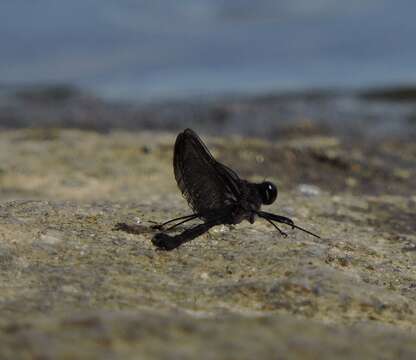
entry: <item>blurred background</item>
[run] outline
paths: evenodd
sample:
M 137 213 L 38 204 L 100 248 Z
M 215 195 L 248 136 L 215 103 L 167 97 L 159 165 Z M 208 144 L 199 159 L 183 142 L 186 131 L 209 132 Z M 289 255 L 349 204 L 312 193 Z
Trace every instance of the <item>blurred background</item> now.
M 415 13 L 416 2 L 408 0 L 352 0 L 348 2 L 325 0 L 297 0 L 275 1 L 222 0 L 144 1 L 75 0 L 70 2 L 16 0 L 0 3 L 0 127 L 50 126 L 78 127 L 105 131 L 114 128 L 180 129 L 187 126 L 213 133 L 237 133 L 273 137 L 283 134 L 282 129 L 295 123 L 347 136 L 387 135 L 414 136 L 416 119 L 415 101 L 416 97 L 416 48 L 413 44 L 416 33 Z
M 147 0 L 2 0 L 0 10 L 0 359 L 142 359 L 265 358 L 346 359 L 367 358 L 416 359 L 416 220 L 416 45 L 416 0 Z M 191 213 L 177 186 L 171 165 L 176 135 L 188 126 L 199 134 L 216 159 L 236 171 L 239 176 L 253 182 L 271 181 L 279 187 L 279 199 L 264 210 L 292 218 L 298 225 L 321 236 L 320 240 L 283 225 L 289 236 L 285 239 L 265 221 L 239 224 L 234 230 L 222 225 L 169 254 L 156 252 L 151 240 L 156 231 L 151 225 Z

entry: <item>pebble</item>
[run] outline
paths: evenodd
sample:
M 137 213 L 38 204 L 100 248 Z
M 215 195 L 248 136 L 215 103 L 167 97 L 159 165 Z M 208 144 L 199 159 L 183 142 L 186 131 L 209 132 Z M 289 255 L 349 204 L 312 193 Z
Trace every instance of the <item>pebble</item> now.
M 314 185 L 306 184 L 300 184 L 298 187 L 299 192 L 306 196 L 316 196 L 320 194 L 321 192 L 320 188 Z

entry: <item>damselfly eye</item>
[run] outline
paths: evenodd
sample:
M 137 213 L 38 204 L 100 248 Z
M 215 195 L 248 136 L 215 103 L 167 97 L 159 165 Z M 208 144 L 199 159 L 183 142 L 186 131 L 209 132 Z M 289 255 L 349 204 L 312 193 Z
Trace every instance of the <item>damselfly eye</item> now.
M 263 204 L 267 205 L 271 204 L 276 200 L 277 194 L 278 193 L 277 188 L 273 183 L 267 181 L 260 184 L 260 191 L 262 199 Z

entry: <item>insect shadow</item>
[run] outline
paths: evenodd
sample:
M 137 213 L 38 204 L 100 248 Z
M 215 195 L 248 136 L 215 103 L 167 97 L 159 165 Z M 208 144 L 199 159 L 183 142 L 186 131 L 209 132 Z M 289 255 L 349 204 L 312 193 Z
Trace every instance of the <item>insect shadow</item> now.
M 118 222 L 120 223 L 115 224 L 112 230 L 115 231 L 122 231 L 131 234 L 143 234 L 154 233 L 155 231 L 153 227 L 154 226 L 149 226 L 134 224 L 129 224 L 122 222 Z

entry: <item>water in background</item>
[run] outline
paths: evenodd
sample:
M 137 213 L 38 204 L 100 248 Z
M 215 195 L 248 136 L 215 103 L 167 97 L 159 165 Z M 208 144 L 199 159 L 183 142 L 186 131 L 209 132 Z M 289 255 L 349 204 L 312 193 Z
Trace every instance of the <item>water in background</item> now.
M 220 0 L 146 1 L 74 0 L 70 1 L 42 0 L 30 0 L 0 1 L 0 84 L 10 85 L 33 83 L 68 83 L 93 90 L 106 97 L 116 99 L 160 99 L 232 92 L 253 93 L 265 91 L 325 87 L 355 87 L 414 82 L 416 78 L 416 47 L 414 43 L 416 32 L 416 2 L 409 0 L 356 0 L 344 1 L 322 0 L 288 0 L 284 1 L 262 0 Z

